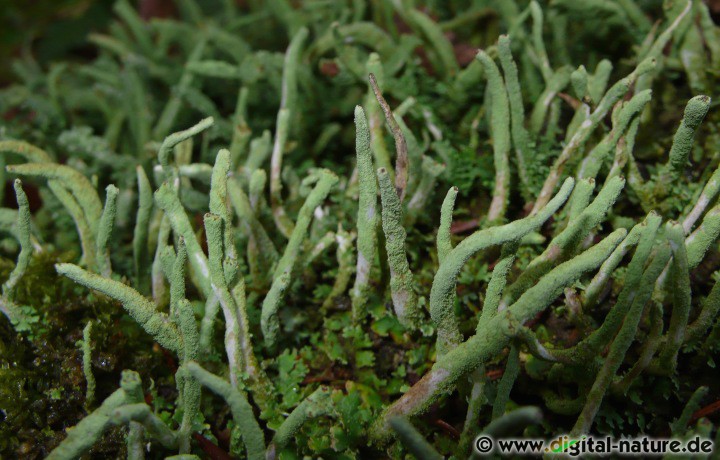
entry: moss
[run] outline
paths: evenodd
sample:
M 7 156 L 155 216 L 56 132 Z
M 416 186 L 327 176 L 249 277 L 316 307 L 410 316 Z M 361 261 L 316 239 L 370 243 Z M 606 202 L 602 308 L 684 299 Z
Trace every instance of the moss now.
M 8 320 L 1 321 L 0 343 L 2 364 L 0 372 L 0 405 L 3 409 L 4 421 L 0 429 L 1 451 L 22 453 L 26 458 L 44 458 L 65 436 L 65 429 L 74 425 L 85 416 L 85 380 L 83 370 L 82 352 L 78 344 L 82 337 L 81 325 L 92 315 L 97 322 L 93 330 L 93 371 L 97 377 L 98 399 L 103 399 L 118 382 L 121 369 L 128 368 L 156 369 L 158 384 L 170 377 L 165 358 L 127 317 L 116 303 L 103 297 L 91 296 L 77 289 L 77 285 L 58 275 L 53 268 L 54 263 L 69 259 L 72 255 L 45 252 L 33 257 L 25 275 L 18 284 L 16 302 L 20 305 L 27 305 L 27 319 L 19 331 L 13 329 Z M 124 450 L 124 431 L 115 427 L 89 453 L 96 456 L 113 455 Z
M 665 436 L 670 422 L 678 435 L 713 435 L 713 415 L 696 423 L 692 415 L 718 387 L 713 371 L 720 333 L 717 323 L 720 218 L 719 117 L 709 97 L 717 82 L 720 36 L 703 2 L 613 1 L 507 1 L 469 10 L 463 0 L 429 1 L 417 9 L 405 2 L 227 1 L 180 0 L 170 17 L 145 21 L 126 0 L 115 3 L 116 21 L 88 37 L 88 54 L 50 65 L 33 62 L 33 48 L 13 64 L 18 79 L 0 91 L 0 183 L 24 176 L 18 207 L 7 186 L 0 211 L 0 310 L 12 319 L 0 321 L 0 456 L 17 457 L 69 456 L 138 458 L 148 444 L 147 458 L 242 457 L 400 458 L 420 450 L 463 459 L 480 432 L 550 437 L 567 431 Z M 122 402 L 121 370 L 145 383 Z M 83 328 L 92 321 L 92 334 L 83 340 Z

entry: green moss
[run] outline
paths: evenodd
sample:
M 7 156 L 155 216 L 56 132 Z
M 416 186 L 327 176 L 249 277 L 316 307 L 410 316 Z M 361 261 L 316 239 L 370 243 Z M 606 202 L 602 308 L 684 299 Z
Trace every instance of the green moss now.
M 85 51 L 48 66 L 34 47 L 13 65 L 16 82 L 0 90 L 0 182 L 23 178 L 17 206 L 6 192 L 0 211 L 0 279 L 3 283 L 0 326 L 0 455 L 7 458 L 59 456 L 138 458 L 149 443 L 146 458 L 224 456 L 263 458 L 403 458 L 411 452 L 464 459 L 475 435 L 525 429 L 528 436 L 547 437 L 570 431 L 665 436 L 670 422 L 676 435 L 713 435 L 712 419 L 692 420 L 706 392 L 718 392 L 714 369 L 719 340 L 717 285 L 711 274 L 720 271 L 717 243 L 720 234 L 718 113 L 709 97 L 718 77 L 720 34 L 703 2 L 612 1 L 504 1 L 480 8 L 459 0 L 428 1 L 419 9 L 406 2 L 245 1 L 180 1 L 170 17 L 145 21 L 126 0 L 115 3 L 116 21 L 90 35 Z M 121 370 L 134 369 L 144 384 L 118 403 Z

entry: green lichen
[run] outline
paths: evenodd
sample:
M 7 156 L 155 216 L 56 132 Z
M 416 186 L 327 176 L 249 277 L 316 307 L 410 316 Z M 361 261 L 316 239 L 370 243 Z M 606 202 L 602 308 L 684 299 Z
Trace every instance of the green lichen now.
M 602 1 L 462 2 L 303 1 L 179 2 L 168 17 L 147 19 L 124 0 L 106 8 L 112 22 L 95 21 L 92 1 L 62 14 L 88 14 L 73 25 L 92 24 L 87 46 L 50 60 L 41 52 L 44 35 L 28 39 L 12 66 L 17 78 L 0 90 L 2 177 L 21 176 L 0 209 L 0 275 L 3 283 L 0 335 L 0 456 L 48 458 L 298 458 L 467 458 L 476 435 L 550 437 L 566 432 L 614 436 L 637 434 L 710 437 L 717 428 L 701 407 L 706 385 L 712 392 L 714 359 L 720 335 L 717 242 L 720 232 L 717 114 L 709 96 L 716 85 L 720 43 L 710 7 L 699 1 L 657 2 Z

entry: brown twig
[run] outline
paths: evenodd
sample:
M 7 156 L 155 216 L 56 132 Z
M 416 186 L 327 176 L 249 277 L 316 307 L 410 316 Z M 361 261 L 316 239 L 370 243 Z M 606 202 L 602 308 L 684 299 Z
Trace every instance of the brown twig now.
M 445 421 L 440 419 L 433 420 L 433 424 L 437 426 L 448 435 L 455 440 L 460 440 L 460 432 L 454 427 Z
M 203 451 L 210 459 L 215 460 L 232 460 L 232 457 L 225 451 L 203 436 L 198 433 L 194 433 L 193 437 L 198 443 L 200 447 Z
M 144 21 L 148 21 L 153 18 L 168 18 L 176 16 L 176 10 L 173 1 L 163 0 L 141 0 L 139 3 L 139 14 Z
M 566 93 L 560 92 L 559 91 L 558 96 L 558 97 L 565 101 L 566 103 L 572 107 L 572 109 L 576 110 L 582 105 L 582 101 L 579 100 L 573 97 Z
M 452 222 L 450 230 L 451 234 L 458 234 L 463 233 L 476 228 L 479 226 L 480 220 L 479 218 L 475 218 L 467 221 L 462 221 Z
M 720 399 L 694 412 L 690 419 L 689 424 L 693 423 L 697 420 L 703 417 L 706 417 L 720 410 Z
M 406 141 L 402 132 L 388 104 L 384 98 L 378 86 L 377 81 L 374 75 L 370 72 L 369 77 L 370 83 L 377 100 L 383 111 L 389 127 L 394 137 L 396 149 L 395 182 L 395 187 L 399 198 L 401 202 L 403 201 L 408 179 L 408 170 L 409 166 L 408 159 L 408 150 Z
M 488 370 L 486 373 L 486 377 L 490 379 L 491 380 L 495 380 L 499 379 L 503 376 L 504 372 L 504 369 L 491 369 L 493 370 Z

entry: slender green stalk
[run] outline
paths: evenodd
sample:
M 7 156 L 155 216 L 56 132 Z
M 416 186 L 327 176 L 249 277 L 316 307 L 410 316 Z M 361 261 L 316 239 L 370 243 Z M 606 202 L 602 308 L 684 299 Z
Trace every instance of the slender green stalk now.
M 250 201 L 250 207 L 255 213 L 259 213 L 259 207 L 263 199 L 263 195 L 267 181 L 267 175 L 263 169 L 255 169 L 250 176 L 250 181 L 248 189 L 248 197 Z
M 446 79 L 453 77 L 460 70 L 454 54 L 452 44 L 445 35 L 440 25 L 424 13 L 412 7 L 406 7 L 402 0 L 393 0 L 392 3 L 396 10 L 400 15 L 428 45 L 433 55 L 431 62 L 434 68 Z
M 93 242 L 96 239 L 103 206 L 91 182 L 82 174 L 76 170 L 68 166 L 57 164 L 28 163 L 30 164 L 10 165 L 6 167 L 7 171 L 13 174 L 42 178 L 52 181 L 57 181 L 70 192 L 79 205 L 87 222 L 92 234 Z
M 558 193 L 541 212 L 533 216 L 504 225 L 481 230 L 468 237 L 459 244 L 448 254 L 436 273 L 433 283 L 430 296 L 430 313 L 438 332 L 437 351 L 439 356 L 446 354 L 460 343 L 460 334 L 454 312 L 453 307 L 455 296 L 455 288 L 457 277 L 468 259 L 478 252 L 488 247 L 519 239 L 523 236 L 536 230 L 559 209 L 571 193 L 574 183 L 572 179 L 568 178 Z
M 187 252 L 184 240 L 184 238 L 180 237 L 177 244 L 177 248 L 169 278 L 170 282 L 170 318 L 175 319 L 179 302 L 184 299 L 186 294 L 185 277 L 185 266 L 187 262 Z
M 394 174 L 390 158 L 390 154 L 387 147 L 384 135 L 382 109 L 374 96 L 372 88 L 368 80 L 368 91 L 364 105 L 367 111 L 368 123 L 370 138 L 370 147 L 373 154 L 376 166 L 385 168 L 391 172 L 391 176 Z M 374 75 L 378 87 L 381 91 L 385 85 L 385 74 L 380 57 L 377 53 L 371 53 L 368 59 L 366 67 L 366 73 Z
M 247 383 L 253 392 L 254 398 L 259 407 L 264 411 L 274 406 L 274 394 L 272 390 L 273 386 L 255 356 L 252 341 L 252 336 L 250 330 L 250 322 L 248 314 L 248 308 L 244 281 L 241 277 L 237 283 L 232 289 L 231 294 L 237 308 L 237 315 L 239 335 L 239 350 L 242 356 L 242 367 L 243 377 L 247 376 Z
M 168 300 L 162 263 L 162 255 L 167 246 L 167 241 L 172 230 L 170 220 L 164 213 L 158 212 L 160 223 L 158 227 L 157 245 L 154 258 L 151 269 L 152 277 L 151 283 L 153 297 L 155 304 L 159 306 L 166 305 Z
M 106 202 L 99 222 L 96 244 L 96 254 L 99 271 L 103 276 L 108 277 L 112 274 L 112 270 L 109 251 L 107 246 L 114 225 L 117 207 L 117 198 L 119 191 L 115 186 L 111 184 L 106 189 Z
M 326 387 L 319 387 L 309 396 L 302 401 L 290 414 L 284 421 L 277 430 L 268 448 L 268 457 L 275 458 L 276 453 L 285 446 L 291 443 L 295 435 L 305 422 L 312 418 L 320 417 L 328 415 L 333 409 L 330 390 Z
M 513 385 L 519 374 L 520 370 L 520 364 L 519 347 L 514 344 L 510 348 L 504 372 L 497 389 L 497 392 L 492 411 L 492 419 L 496 420 L 505 414 L 506 408 Z
M 228 360 L 231 384 L 235 387 L 239 382 L 238 374 L 243 367 L 239 344 L 240 339 L 240 329 L 237 314 L 237 307 L 230 293 L 223 266 L 223 223 L 221 217 L 207 212 L 204 219 L 208 245 L 210 278 L 211 286 L 214 294 L 219 300 L 225 319 L 225 348 Z
M 650 21 L 639 6 L 634 2 L 630 0 L 618 0 L 618 3 L 628 17 L 640 31 L 645 32 L 650 30 L 652 26 Z
M 699 219 L 710 204 L 716 197 L 720 191 L 720 168 L 717 168 L 710 177 L 699 196 L 694 200 L 694 204 L 692 208 L 687 214 L 682 222 L 683 228 L 686 235 L 690 233 L 698 219 Z
M 525 406 L 507 413 L 491 422 L 483 431 L 484 434 L 497 438 L 509 435 L 518 432 L 527 425 L 538 424 L 542 421 L 542 412 L 538 407 L 530 406 Z
M 252 205 L 252 200 L 245 194 L 235 177 L 228 180 L 228 189 L 230 200 L 241 224 L 245 229 L 249 237 L 247 256 L 253 278 L 259 285 L 265 285 L 272 273 L 271 267 L 279 260 L 279 255 L 275 246 L 271 240 L 262 224 L 258 219 Z
M 673 307 L 665 343 L 658 356 L 658 366 L 669 374 L 673 374 L 677 366 L 678 353 L 683 343 L 691 308 L 691 287 L 687 253 L 684 241 L 684 231 L 679 223 L 673 222 L 668 225 L 666 230 L 673 255 L 671 270 L 671 284 Z
M 106 295 L 119 301 L 132 317 L 162 346 L 180 354 L 182 345 L 182 339 L 177 328 L 166 315 L 156 310 L 155 305 L 132 288 L 121 283 L 86 271 L 76 265 L 65 263 L 55 265 L 57 272 L 84 286 L 101 292 Z
M 639 76 L 645 74 L 654 67 L 655 61 L 650 58 L 641 62 L 632 73 L 611 87 L 599 102 L 597 106 L 588 119 L 582 123 L 555 161 L 544 183 L 541 191 L 533 207 L 532 213 L 537 213 L 547 202 L 560 179 L 564 166 L 579 149 L 617 101 L 624 96 Z
M 177 432 L 177 439 L 179 447 L 181 453 L 186 453 L 190 451 L 191 437 L 194 420 L 199 412 L 200 406 L 201 389 L 197 380 L 186 369 L 187 364 L 198 359 L 199 351 L 199 336 L 192 306 L 185 298 L 177 303 L 176 313 L 177 321 L 183 340 L 183 351 L 181 357 L 183 364 L 176 374 L 178 385 L 182 395 L 183 415 L 180 427 Z
M 370 85 L 380 106 L 382 109 L 388 126 L 394 137 L 396 150 L 395 179 L 395 188 L 401 204 L 404 199 L 408 181 L 409 170 L 408 155 L 408 146 L 402 131 L 399 126 L 392 111 L 383 96 L 381 91 L 378 86 L 377 81 L 374 75 L 371 72 L 369 76 Z
M 247 123 L 247 102 L 249 91 L 247 87 L 244 86 L 240 88 L 237 100 L 235 112 L 233 119 L 233 132 L 231 142 L 229 148 L 231 169 L 235 171 L 242 161 L 248 159 L 248 148 L 252 132 Z
M 126 438 L 127 460 L 145 460 L 145 455 L 146 444 L 144 438 L 145 430 L 143 425 L 132 420 L 128 425 L 128 430 Z
M 209 77 L 229 79 L 236 79 L 240 78 L 240 69 L 238 66 L 222 61 L 205 59 L 200 61 L 188 62 L 186 66 L 187 70 L 195 74 L 205 77 Z
M 617 176 L 608 180 L 591 204 L 584 209 L 573 221 L 548 244 L 547 249 L 533 260 L 518 278 L 508 289 L 502 300 L 500 308 L 503 309 L 510 304 L 540 277 L 549 271 L 558 261 L 569 256 L 580 248 L 582 242 L 592 230 L 601 223 L 619 196 L 625 184 L 624 178 Z
M 153 202 L 152 187 L 143 168 L 137 165 L 138 203 L 138 207 L 133 235 L 133 258 L 135 274 L 135 284 L 141 293 L 146 293 L 149 287 L 148 282 L 150 271 L 150 257 L 148 245 L 148 240 L 149 228 L 153 207 Z
M 200 325 L 200 347 L 203 353 L 210 353 L 212 348 L 213 331 L 214 331 L 215 322 L 220 306 L 219 299 L 214 295 L 206 299 L 204 307 L 204 315 Z
M 686 248 L 688 256 L 688 263 L 691 270 L 695 269 L 700 263 L 711 246 L 717 240 L 720 235 L 720 204 L 717 204 L 707 212 L 701 223 L 686 239 Z
M 608 343 L 621 327 L 623 320 L 632 306 L 637 292 L 641 287 L 645 267 L 655 245 L 655 238 L 662 219 L 658 214 L 650 213 L 642 225 L 644 226 L 639 237 L 639 242 L 625 274 L 623 288 L 615 303 L 602 324 L 585 339 L 569 350 L 554 350 L 555 355 L 571 357 L 577 362 L 581 362 L 594 356 Z
M 701 386 L 694 392 L 688 401 L 679 417 L 671 425 L 671 432 L 673 436 L 681 436 L 685 435 L 692 416 L 701 406 L 702 399 L 708 394 L 709 390 L 708 386 Z
M 187 363 L 187 369 L 190 374 L 199 381 L 200 384 L 224 399 L 230 407 L 235 422 L 240 428 L 240 432 L 246 447 L 248 458 L 255 460 L 261 460 L 265 458 L 265 445 L 263 431 L 259 426 L 255 418 L 252 407 L 243 393 L 221 378 L 205 370 L 198 364 L 194 362 Z
M 499 309 L 503 291 L 507 283 L 507 277 L 515 261 L 518 249 L 520 245 L 518 240 L 506 242 L 502 247 L 500 258 L 496 263 L 486 290 L 481 316 L 476 327 L 476 331 L 481 330 L 487 322 L 497 314 Z
M 83 371 L 86 381 L 85 408 L 90 407 L 94 403 L 96 386 L 96 381 L 92 369 L 92 348 L 91 343 L 92 321 L 89 321 L 83 330 L 82 348 L 83 358 Z
M 641 316 L 646 303 L 651 297 L 654 286 L 654 282 L 660 274 L 670 256 L 670 249 L 668 244 L 659 249 L 650 265 L 644 272 L 637 290 L 633 295 L 632 303 L 618 333 L 612 343 L 604 364 L 600 371 L 587 396 L 587 400 L 579 417 L 570 434 L 577 435 L 588 433 L 606 393 L 615 375 L 622 364 L 626 353 L 635 337 Z
M 694 144 L 694 137 L 700 125 L 709 109 L 711 101 L 710 97 L 702 95 L 693 97 L 687 104 L 685 110 L 683 118 L 675 134 L 667 163 L 660 173 L 655 185 L 656 190 L 655 194 L 666 190 L 668 184 L 676 182 L 681 173 L 685 170 L 688 162 L 691 150 Z
M 715 319 L 717 314 L 720 310 L 720 282 L 715 282 L 710 293 L 703 303 L 702 308 L 696 319 L 692 323 L 687 326 L 684 336 L 685 343 L 693 343 L 705 335 L 712 325 Z
M 282 96 L 280 109 L 277 117 L 275 139 L 272 154 L 270 180 L 270 192 L 273 216 L 278 227 L 285 236 L 289 238 L 293 228 L 293 223 L 287 215 L 283 205 L 281 176 L 282 170 L 282 161 L 288 135 L 289 127 L 292 116 L 297 110 L 296 104 L 297 84 L 297 74 L 300 63 L 300 56 L 303 45 L 308 35 L 308 30 L 304 27 L 299 29 L 292 39 L 286 52 L 283 71 Z
M 651 99 L 652 94 L 651 90 L 646 90 L 636 94 L 631 100 L 623 104 L 620 110 L 616 120 L 613 120 L 613 128 L 603 139 L 600 143 L 595 146 L 582 162 L 578 170 L 577 176 L 582 178 L 589 177 L 595 178 L 599 172 L 602 166 L 611 156 L 612 152 L 616 147 L 622 136 L 626 131 L 632 119 L 644 109 Z
M 533 20 L 532 31 L 532 45 L 538 62 L 537 64 L 544 80 L 548 82 L 551 80 L 553 73 L 544 44 L 543 33 L 543 12 L 538 2 L 532 1 L 529 6 L 531 15 Z
M 308 266 L 315 262 L 324 252 L 337 242 L 337 236 L 334 232 L 330 231 L 318 239 L 306 259 L 305 262 Z
M 588 73 L 584 65 L 580 65 L 576 70 L 571 73 L 570 78 L 571 85 L 576 97 L 580 100 L 584 99 L 588 91 Z
M 91 448 L 99 439 L 103 433 L 111 424 L 111 417 L 114 410 L 127 404 L 139 403 L 143 398 L 140 377 L 135 371 L 123 371 L 120 384 L 121 388 L 117 390 L 104 400 L 100 407 L 84 418 L 74 427 L 68 431 L 68 435 L 46 458 L 50 460 L 71 460 L 79 458 Z
M 557 105 L 559 101 L 556 96 L 567 86 L 570 80 L 570 73 L 569 68 L 563 67 L 552 74 L 544 89 L 537 99 L 530 116 L 529 131 L 535 135 L 539 135 L 545 127 L 545 132 L 551 132 L 553 112 L 558 110 Z
M 634 226 L 623 241 L 603 264 L 598 272 L 587 286 L 582 296 L 582 301 L 583 307 L 587 312 L 596 305 L 602 291 L 605 287 L 613 272 L 618 266 L 624 257 L 632 247 L 638 244 L 645 228 L 648 226 L 650 215 L 643 222 Z
M 453 186 L 448 191 L 441 207 L 441 213 L 440 224 L 437 235 L 436 242 L 438 256 L 438 260 L 440 264 L 444 261 L 448 254 L 452 251 L 453 247 L 451 239 L 451 233 L 452 215 L 456 199 L 458 192 L 458 188 Z
M 27 269 L 33 253 L 33 249 L 31 241 L 31 217 L 29 205 L 27 197 L 22 187 L 22 182 L 17 178 L 13 184 L 15 190 L 18 206 L 16 229 L 17 236 L 21 247 L 16 263 L 7 280 L 2 286 L 2 293 L 4 298 L 12 302 L 17 284 L 24 275 Z
M 250 143 L 250 148 L 248 156 L 244 166 L 245 170 L 251 173 L 260 168 L 271 154 L 272 150 L 272 137 L 269 130 L 265 130 L 260 138 L 253 139 Z
M 530 192 L 529 187 L 528 168 L 530 163 L 530 156 L 529 135 L 524 125 L 525 118 L 522 94 L 519 81 L 517 66 L 513 58 L 510 45 L 510 38 L 506 35 L 501 35 L 498 40 L 498 52 L 503 72 L 510 112 L 512 143 L 514 147 L 518 173 L 522 186 L 524 196 L 529 197 Z
M 117 425 L 122 424 L 128 424 L 132 422 L 137 422 L 143 425 L 147 434 L 148 434 L 166 448 L 171 449 L 176 449 L 178 445 L 178 441 L 176 433 L 169 428 L 162 419 L 152 412 L 151 407 L 144 403 L 136 403 L 124 405 L 114 409 L 110 414 L 110 422 Z
M 173 186 L 165 181 L 154 194 L 156 204 L 160 209 L 164 211 L 175 233 L 184 238 L 187 248 L 189 257 L 190 265 L 193 269 L 195 276 L 199 278 L 200 287 L 206 298 L 212 295 L 209 276 L 208 260 L 203 251 L 193 229 L 187 214 Z
M 153 138 L 158 139 L 165 138 L 172 128 L 175 122 L 177 115 L 180 111 L 183 97 L 187 90 L 192 85 L 194 78 L 193 73 L 189 70 L 189 66 L 193 63 L 201 59 L 207 45 L 207 41 L 204 37 L 196 42 L 188 58 L 183 72 L 176 86 L 176 91 L 173 92 L 159 116 L 153 131 Z M 163 152 L 162 155 L 159 151 L 158 157 L 164 170 L 167 165 L 167 153 Z M 161 146 L 161 151 L 164 150 Z
M 29 162 L 34 163 L 52 163 L 53 160 L 48 153 L 38 147 L 26 142 L 17 140 L 4 140 L 0 142 L 0 152 L 7 152 L 17 154 Z
M 430 156 L 423 155 L 421 161 L 422 177 L 417 185 L 413 194 L 407 205 L 406 223 L 413 224 L 418 217 L 423 215 L 428 202 L 432 195 L 438 178 L 446 169 L 445 165 L 436 161 Z
M 612 62 L 606 59 L 602 59 L 596 66 L 594 74 L 588 77 L 588 83 L 587 92 L 590 99 L 596 105 L 601 99 L 606 90 L 607 86 L 613 67 Z
M 355 234 L 348 232 L 343 229 L 340 223 L 335 236 L 337 244 L 336 258 L 338 263 L 338 271 L 330 293 L 323 303 L 322 308 L 326 310 L 331 307 L 336 298 L 345 293 L 355 268 L 354 266 L 355 258 L 352 250 Z
M 237 260 L 237 256 L 233 234 L 232 221 L 228 206 L 228 176 L 231 166 L 231 152 L 225 149 L 221 149 L 217 154 L 212 172 L 209 205 L 209 211 L 222 219 L 223 223 L 223 247 L 225 251 L 225 257 L 233 260 Z
M 154 54 L 155 49 L 149 31 L 136 11 L 129 3 L 127 0 L 120 0 L 114 4 L 113 9 L 128 26 L 132 32 L 143 52 L 151 55 Z
M 612 252 L 627 234 L 623 228 L 614 232 L 599 243 L 576 257 L 559 265 L 545 276 L 504 313 L 491 319 L 481 331 L 440 357 L 430 371 L 398 400 L 388 407 L 375 427 L 374 435 L 381 438 L 386 436 L 386 422 L 392 417 L 398 415 L 410 416 L 423 412 L 442 395 L 453 391 L 458 380 L 495 356 L 506 346 L 517 327 L 545 309 L 564 289 L 586 273 L 597 268 Z
M 677 15 L 671 19 L 668 25 L 665 29 L 655 40 L 651 42 L 648 48 L 643 47 L 638 54 L 638 59 L 656 59 L 662 61 L 664 60 L 663 51 L 672 38 L 678 28 L 692 8 L 693 3 L 691 0 L 687 0 L 684 6 L 679 2 L 673 5 Z M 636 91 L 640 91 L 651 88 L 654 77 L 657 72 L 650 72 L 639 79 L 636 86 Z
M 53 193 L 63 205 L 74 220 L 79 235 L 82 252 L 81 264 L 94 269 L 96 267 L 95 240 L 91 227 L 80 205 L 71 192 L 66 189 L 61 182 L 53 180 L 48 182 L 48 186 Z
M 293 229 L 293 223 L 287 214 L 284 208 L 282 196 L 282 183 L 281 179 L 282 169 L 282 160 L 287 139 L 291 113 L 289 109 L 285 108 L 281 108 L 278 113 L 274 144 L 271 163 L 270 180 L 270 192 L 271 204 L 276 225 L 285 236 L 289 237 Z
M 619 395 L 626 396 L 628 391 L 636 380 L 647 368 L 661 344 L 663 325 L 663 310 L 661 305 L 657 302 L 653 302 L 648 306 L 646 306 L 646 312 L 649 308 L 649 321 L 650 325 L 637 360 L 630 369 L 619 380 L 615 379 L 611 385 L 610 389 L 614 395 Z
M 480 425 L 481 412 L 483 407 L 487 402 L 486 391 L 486 384 L 488 380 L 486 376 L 485 367 L 481 365 L 469 375 L 469 380 L 472 384 L 468 398 L 468 407 L 459 443 L 459 453 L 466 454 L 470 452 L 473 438 L 477 433 Z
M 361 106 L 356 106 L 355 111 L 356 139 L 356 152 L 359 189 L 357 224 L 357 261 L 355 282 L 351 292 L 353 315 L 354 321 L 360 321 L 366 316 L 366 304 L 370 289 L 370 273 L 376 254 L 378 217 L 376 208 L 377 204 L 377 181 L 370 148 L 371 136 L 364 111 Z
M 211 116 L 202 120 L 193 126 L 185 130 L 176 132 L 165 137 L 158 151 L 158 161 L 167 174 L 167 169 L 170 163 L 170 153 L 175 146 L 188 139 L 204 131 L 209 128 L 214 124 L 214 120 Z
M 299 212 L 298 217 L 286 248 L 275 269 L 271 288 L 262 304 L 261 327 L 266 343 L 272 345 L 277 342 L 279 327 L 278 311 L 285 291 L 289 285 L 302 243 L 306 236 L 312 219 L 312 213 L 325 199 L 338 180 L 337 176 L 328 170 L 322 170 L 316 185 L 306 200 Z
M 495 182 L 493 197 L 487 217 L 488 223 L 498 223 L 504 220 L 508 200 L 510 183 L 510 173 L 508 156 L 511 144 L 510 133 L 510 109 L 504 81 L 496 64 L 484 51 L 480 50 L 476 57 L 483 65 L 488 82 L 488 86 L 491 96 L 491 130 L 493 141 L 494 162 L 495 170 Z
M 427 442 L 423 436 L 412 424 L 407 418 L 399 416 L 389 420 L 388 423 L 403 444 L 412 454 L 416 458 L 420 460 L 440 460 L 445 458 L 437 452 L 431 444 Z
M 593 192 L 595 187 L 595 179 L 591 177 L 592 178 L 585 178 L 578 181 L 569 200 L 568 218 L 568 222 L 571 222 L 579 217 L 582 212 L 587 208 L 591 201 Z
M 385 237 L 385 244 L 390 272 L 390 286 L 394 309 L 400 323 L 409 328 L 417 328 L 422 317 L 421 312 L 418 307 L 413 275 L 410 269 L 405 248 L 406 232 L 402 224 L 402 205 L 397 193 L 393 188 L 388 172 L 384 168 L 380 168 L 377 173 L 382 205 L 382 226 Z

